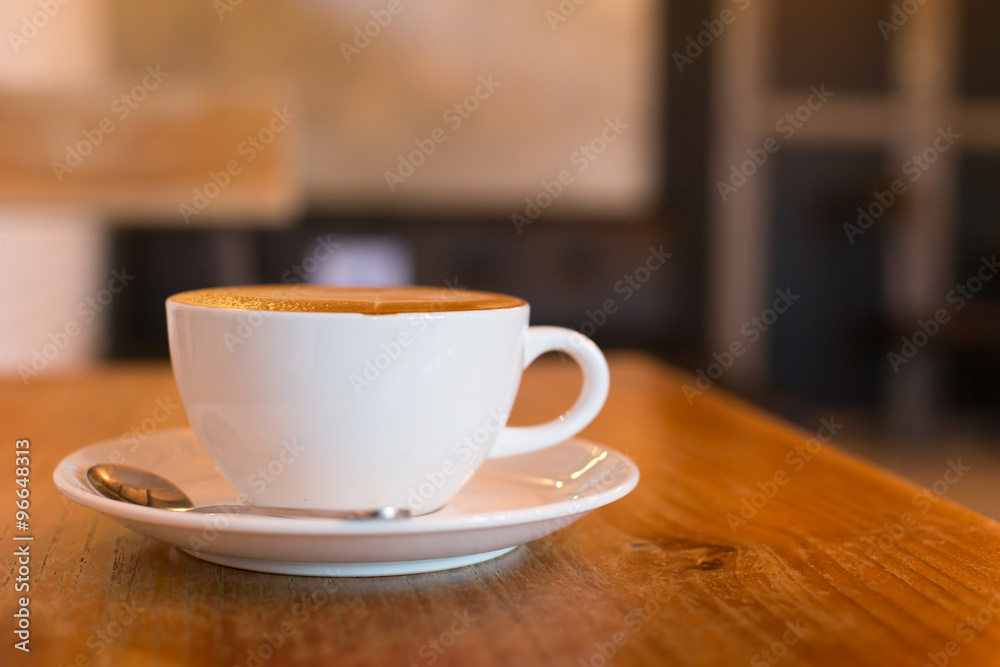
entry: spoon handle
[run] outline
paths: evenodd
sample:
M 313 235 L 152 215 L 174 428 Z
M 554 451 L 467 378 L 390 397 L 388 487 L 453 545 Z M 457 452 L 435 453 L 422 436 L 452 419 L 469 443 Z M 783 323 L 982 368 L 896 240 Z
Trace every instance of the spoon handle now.
M 358 520 L 371 519 L 382 520 L 408 518 L 413 514 L 409 508 L 385 507 L 372 510 L 335 510 L 268 507 L 230 504 L 228 505 L 212 505 L 193 508 L 188 511 L 204 514 L 244 514 L 292 518 L 304 517 Z

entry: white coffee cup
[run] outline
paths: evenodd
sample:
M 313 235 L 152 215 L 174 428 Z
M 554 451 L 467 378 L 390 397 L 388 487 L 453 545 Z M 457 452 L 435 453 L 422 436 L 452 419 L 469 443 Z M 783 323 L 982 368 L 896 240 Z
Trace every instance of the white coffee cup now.
M 274 303 L 249 300 L 203 305 L 194 292 L 171 296 L 166 303 L 172 367 L 191 426 L 223 476 L 254 505 L 359 510 L 391 506 L 410 508 L 415 515 L 431 512 L 448 503 L 487 458 L 516 455 L 552 446 L 578 433 L 598 414 L 608 393 L 609 377 L 606 361 L 597 346 L 577 332 L 557 327 L 529 326 L 529 304 L 508 296 L 507 307 L 440 311 L 381 314 L 257 309 L 274 307 Z M 566 352 L 583 370 L 583 388 L 574 405 L 562 416 L 538 426 L 508 427 L 506 421 L 516 395 L 523 369 L 541 354 L 556 350 Z M 296 294 L 294 287 L 274 287 L 280 295 Z

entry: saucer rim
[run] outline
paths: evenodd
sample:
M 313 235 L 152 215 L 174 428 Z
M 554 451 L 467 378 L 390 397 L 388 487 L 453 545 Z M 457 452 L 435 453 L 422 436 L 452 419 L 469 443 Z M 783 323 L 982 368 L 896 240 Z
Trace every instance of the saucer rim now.
M 290 518 L 248 515 L 225 515 L 225 527 L 217 526 L 219 515 L 178 512 L 129 504 L 106 498 L 86 486 L 77 472 L 87 460 L 89 451 L 99 451 L 119 442 L 114 438 L 101 440 L 75 450 L 60 460 L 53 470 L 53 481 L 62 494 L 74 502 L 120 522 L 129 521 L 182 529 L 219 529 L 231 534 L 261 534 L 286 536 L 349 535 L 388 535 L 445 533 L 494 528 L 512 523 L 527 524 L 582 515 L 620 499 L 632 491 L 640 480 L 640 471 L 632 459 L 614 448 L 580 437 L 573 437 L 544 450 L 569 446 L 595 448 L 618 457 L 628 470 L 617 474 L 617 483 L 610 488 L 578 497 L 552 502 L 541 501 L 535 506 L 455 516 L 437 516 L 433 513 L 398 521 L 354 521 L 343 519 L 309 518 Z M 197 438 L 190 427 L 178 427 L 157 431 L 158 440 L 173 437 Z M 539 452 L 531 452 L 519 456 L 531 456 Z
M 249 571 L 284 575 L 330 577 L 379 577 L 421 574 L 441 571 L 476 565 L 499 558 L 519 548 L 521 544 L 480 553 L 471 553 L 438 558 L 394 561 L 337 562 L 325 563 L 293 561 L 277 561 L 203 552 L 198 553 L 179 547 L 182 551 L 195 558 L 217 565 Z

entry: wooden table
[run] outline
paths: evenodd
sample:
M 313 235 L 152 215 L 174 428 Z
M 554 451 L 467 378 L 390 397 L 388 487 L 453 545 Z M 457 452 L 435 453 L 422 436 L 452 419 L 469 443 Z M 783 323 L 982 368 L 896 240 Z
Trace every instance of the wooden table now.
M 16 378 L 0 383 L 0 432 L 4 449 L 2 530 L 3 598 L 0 661 L 4 665 L 482 665 L 795 665 L 1000 665 L 1000 525 L 854 458 L 713 388 L 689 403 L 682 386 L 694 380 L 644 355 L 611 354 L 612 387 L 607 406 L 585 435 L 630 454 L 644 477 L 633 494 L 561 531 L 486 564 L 449 572 L 380 579 L 326 579 L 258 574 L 211 565 L 128 531 L 111 520 L 63 500 L 50 479 L 57 460 L 82 445 L 124 433 L 157 413 L 157 401 L 178 401 L 167 366 L 106 367 L 75 377 L 41 377 L 26 387 Z M 15 607 L 14 440 L 31 438 L 31 654 L 15 651 L 11 624 Z M 551 359 L 529 369 L 515 413 L 517 423 L 542 420 L 568 406 L 580 381 L 575 367 Z M 942 460 L 940 493 L 960 480 L 961 464 Z M 155 426 L 165 428 L 186 423 L 180 408 Z

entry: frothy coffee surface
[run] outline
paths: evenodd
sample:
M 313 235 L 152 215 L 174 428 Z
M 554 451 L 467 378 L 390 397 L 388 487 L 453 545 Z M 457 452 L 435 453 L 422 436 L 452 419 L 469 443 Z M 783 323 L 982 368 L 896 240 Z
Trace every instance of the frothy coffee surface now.
M 338 312 L 377 315 L 424 312 L 445 312 L 500 309 L 517 307 L 527 304 L 523 299 L 501 294 L 460 289 L 417 286 L 387 287 L 343 287 L 312 285 L 257 285 L 249 286 L 212 288 L 185 292 L 171 296 L 170 300 L 183 304 L 225 309 L 302 312 Z

